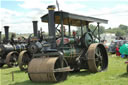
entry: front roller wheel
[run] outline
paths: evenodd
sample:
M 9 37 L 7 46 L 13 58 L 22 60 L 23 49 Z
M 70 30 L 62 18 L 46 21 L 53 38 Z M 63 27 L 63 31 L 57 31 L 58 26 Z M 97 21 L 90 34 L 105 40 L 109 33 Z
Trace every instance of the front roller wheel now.
M 18 59 L 18 52 L 14 51 L 13 52 L 9 52 L 6 57 L 6 61 L 5 59 L 7 66 L 8 64 L 8 67 L 18 66 L 18 61 L 17 63 Z
M 28 74 L 31 81 L 38 82 L 57 82 L 65 80 L 67 78 L 68 72 L 70 69 L 67 64 L 66 60 L 64 58 L 63 63 L 62 67 L 61 65 L 61 62 L 59 58 L 60 57 L 52 57 L 50 58 L 38 58 L 32 59 L 30 63 L 29 62 L 28 70 Z
M 31 58 L 28 53 L 27 50 L 23 50 L 25 51 L 21 51 L 19 55 L 18 61 L 19 67 L 21 71 L 26 71 L 28 69 L 28 65 L 31 60 Z
M 95 43 L 96 44 L 91 44 L 89 47 L 88 52 L 87 50 L 88 63 L 89 71 L 95 73 L 95 72 L 99 72 L 104 70 L 107 69 L 108 65 L 108 57 L 107 52 L 103 44 Z

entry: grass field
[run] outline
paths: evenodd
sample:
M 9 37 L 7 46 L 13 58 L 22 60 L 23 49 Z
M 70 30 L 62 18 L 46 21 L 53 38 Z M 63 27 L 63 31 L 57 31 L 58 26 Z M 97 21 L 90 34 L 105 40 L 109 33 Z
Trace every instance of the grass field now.
M 11 68 L 7 68 L 6 65 L 4 68 L 0 69 L 0 85 L 128 85 L 128 73 L 126 73 L 126 64 L 123 63 L 127 60 L 125 59 L 123 59 L 118 57 L 112 56 L 114 57 L 110 56 L 109 57 L 109 66 L 107 70 L 107 71 L 97 73 L 93 74 L 87 71 L 83 71 L 76 73 L 69 73 L 69 75 L 67 79 L 68 80 L 62 81 L 64 82 L 54 83 L 35 83 L 30 81 L 28 77 L 27 73 L 21 72 L 18 67 Z M 12 72 L 14 72 L 14 81 L 12 81 Z

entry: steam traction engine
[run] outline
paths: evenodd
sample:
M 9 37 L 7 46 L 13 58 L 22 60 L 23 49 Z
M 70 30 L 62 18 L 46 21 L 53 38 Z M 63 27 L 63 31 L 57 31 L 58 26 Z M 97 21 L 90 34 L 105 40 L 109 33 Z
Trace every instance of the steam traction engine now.
M 0 48 L 0 67 L 1 67 L 5 64 L 7 64 L 9 67 L 16 66 L 18 65 L 17 59 L 18 61 L 19 52 L 26 49 L 26 45 L 24 41 L 24 43 L 22 42 L 23 43 L 19 42 L 15 42 L 12 37 L 11 41 L 10 39 L 9 41 L 9 26 L 4 26 L 5 32 L 5 37 L 2 42 L 1 38 L 1 34 L 0 37 L 0 43 L 1 41 Z
M 25 50 L 21 51 L 19 55 L 18 62 L 19 67 L 21 71 L 26 71 L 28 67 L 28 63 L 30 62 L 33 57 L 33 53 L 34 54 L 38 52 L 40 52 L 40 50 L 42 47 L 43 42 L 42 41 L 44 36 L 43 35 L 42 28 L 39 32 L 37 24 L 39 22 L 35 21 L 32 21 L 33 25 L 33 31 L 34 37 L 31 33 L 29 36 L 27 45 Z
M 107 20 L 100 19 L 86 16 L 79 15 L 61 11 L 54 11 L 55 7 L 52 5 L 50 6 L 48 6 L 49 13 L 41 17 L 42 22 L 44 22 L 48 23 L 48 28 L 49 34 L 47 38 L 42 40 L 41 42 L 37 41 L 30 43 L 26 52 L 26 53 L 31 54 L 31 61 L 29 62 L 28 69 L 28 74 L 31 81 L 40 82 L 57 82 L 62 81 L 66 79 L 69 71 L 78 71 L 81 69 L 87 69 L 91 72 L 99 72 L 104 70 L 107 69 L 108 65 L 108 56 L 105 48 L 103 44 L 99 43 L 95 43 L 95 39 L 98 39 L 100 42 L 100 34 L 97 35 L 99 36 L 95 36 L 94 33 L 97 29 L 98 31 L 99 34 L 99 24 L 102 23 L 107 23 Z M 75 32 L 71 36 L 71 26 L 75 26 L 80 27 L 81 31 L 81 35 L 79 36 L 77 36 Z M 93 31 L 89 29 L 89 24 L 92 22 L 96 22 L 97 24 L 97 28 L 96 27 Z M 69 34 L 65 36 L 64 29 L 64 25 L 68 25 L 69 29 Z M 61 29 L 59 32 L 56 26 L 55 28 L 55 23 L 57 26 L 60 25 Z M 83 30 L 83 26 L 86 26 L 86 30 L 87 30 L 84 34 Z M 61 33 L 57 36 L 57 32 Z M 24 57 L 26 57 L 25 54 Z

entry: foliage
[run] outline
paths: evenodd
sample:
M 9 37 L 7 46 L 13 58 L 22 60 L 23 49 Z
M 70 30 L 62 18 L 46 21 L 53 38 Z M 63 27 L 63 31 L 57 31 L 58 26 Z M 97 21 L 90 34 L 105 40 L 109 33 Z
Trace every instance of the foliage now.
M 86 70 L 82 70 L 81 72 L 73 73 L 69 73 L 68 79 L 62 82 L 56 83 L 35 83 L 30 81 L 28 77 L 27 73 L 20 71 L 18 67 L 11 68 L 7 68 L 6 65 L 4 68 L 0 69 L 0 77 L 1 75 L 0 85 L 127 85 L 128 83 L 128 73 L 126 73 L 126 64 L 123 63 L 127 60 L 125 59 L 123 59 L 119 57 L 117 57 L 114 55 L 110 55 L 109 58 L 109 65 L 107 70 L 103 72 L 95 73 L 91 73 Z M 12 72 L 14 72 L 14 81 L 12 81 Z
M 105 30 L 106 33 L 115 33 L 117 35 L 115 36 L 121 37 L 119 36 L 123 36 L 127 34 L 128 34 L 128 26 L 124 25 L 120 24 L 122 25 L 120 25 L 116 28 L 110 28 Z
M 126 34 L 124 30 L 118 29 L 116 32 L 116 36 L 122 36 Z
M 90 23 L 89 28 L 93 33 L 94 29 L 95 31 L 94 34 L 97 35 L 98 34 L 98 30 L 97 29 L 95 30 L 95 29 L 97 26 L 91 24 Z M 104 26 L 100 26 L 99 33 L 100 31 L 100 35 L 101 34 L 105 32 L 105 27 Z M 77 32 L 80 36 L 81 33 L 81 29 L 82 28 L 78 27 Z M 87 29 L 85 25 L 83 28 L 83 33 L 87 32 Z
M 120 29 L 124 30 L 128 30 L 128 26 L 120 24 L 119 27 Z
M 10 32 L 9 33 L 9 40 L 11 38 L 12 34 L 16 34 L 16 38 L 20 37 L 24 36 L 22 37 L 29 38 L 27 37 L 31 34 L 30 33 L 26 34 L 18 34 Z M 5 34 L 2 34 L 2 41 L 5 37 Z
M 104 26 L 100 26 L 100 34 L 105 33 L 113 33 L 117 36 L 119 36 L 117 37 L 123 36 L 128 34 L 128 26 L 120 24 L 119 26 L 115 28 L 111 28 L 111 27 L 107 29 L 106 30 Z M 91 30 L 92 31 L 97 27 L 94 25 L 90 24 L 89 27 Z M 79 34 L 80 36 L 81 33 L 81 29 L 79 27 L 77 31 Z M 83 27 L 83 32 L 86 32 L 86 26 Z M 97 29 L 94 33 L 96 36 L 98 34 L 98 30 Z

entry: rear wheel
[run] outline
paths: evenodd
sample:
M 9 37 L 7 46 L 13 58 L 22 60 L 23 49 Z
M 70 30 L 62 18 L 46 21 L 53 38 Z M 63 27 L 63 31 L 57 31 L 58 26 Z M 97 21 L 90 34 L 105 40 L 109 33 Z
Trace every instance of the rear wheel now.
M 24 71 L 28 69 L 28 65 L 31 60 L 31 58 L 26 50 L 21 52 L 20 52 L 18 60 L 19 67 L 21 71 Z
M 102 71 L 106 69 L 107 69 L 108 65 L 108 57 L 107 52 L 103 44 L 102 44 L 94 43 L 96 44 L 91 44 L 89 47 L 89 48 L 87 52 L 88 60 L 88 65 L 90 73 L 91 72 L 95 72 L 93 73 L 97 72 Z
M 18 61 L 17 63 L 18 59 L 18 52 L 14 51 L 13 52 L 9 52 L 6 57 L 6 62 L 8 66 L 9 67 L 18 66 Z

